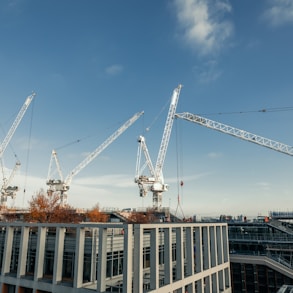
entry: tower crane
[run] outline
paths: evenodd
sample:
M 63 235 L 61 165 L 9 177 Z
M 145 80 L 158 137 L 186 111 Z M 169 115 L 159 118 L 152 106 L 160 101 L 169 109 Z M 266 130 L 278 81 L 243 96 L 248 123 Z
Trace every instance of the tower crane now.
M 250 142 L 269 148 L 274 150 L 288 155 L 293 156 L 293 147 L 261 136 L 227 125 L 205 118 L 198 115 L 193 114 L 186 112 L 181 113 L 176 113 L 174 117 L 179 118 L 201 125 L 230 135 Z
M 15 198 L 18 187 L 16 186 L 9 186 L 12 181 L 16 172 L 20 167 L 21 163 L 17 161 L 14 168 L 11 173 L 9 177 L 9 179 L 7 179 L 4 173 L 4 169 L 2 159 L 4 153 L 15 132 L 23 117 L 28 108 L 36 94 L 32 93 L 31 95 L 27 97 L 17 116 L 9 130 L 6 136 L 0 146 L 0 158 L 2 167 L 3 183 L 1 189 L 1 195 L 0 202 L 1 206 L 6 206 L 7 198 L 9 196 L 13 198 Z
M 153 208 L 156 210 L 160 210 L 162 205 L 162 193 L 168 190 L 168 185 L 164 183 L 163 171 L 163 167 L 165 159 L 173 124 L 174 118 L 181 89 L 183 85 L 178 85 L 178 87 L 174 89 L 171 100 L 163 134 L 159 151 L 155 167 L 153 167 L 146 145 L 144 136 L 140 136 L 138 140 L 139 146 L 138 154 L 137 159 L 135 181 L 138 185 L 140 194 L 141 197 L 145 197 L 150 190 L 153 194 Z M 145 156 L 146 162 L 143 168 L 139 167 L 141 163 L 141 154 L 143 150 Z M 145 167 L 146 164 L 149 168 L 150 176 L 142 175 L 141 173 Z
M 70 185 L 73 178 L 75 176 L 82 170 L 91 162 L 105 149 L 115 140 L 127 129 L 144 113 L 143 111 L 135 114 L 128 120 L 99 146 L 92 152 L 79 164 L 70 172 L 63 181 L 63 177 L 60 166 L 56 151 L 54 149 L 52 152 L 49 170 L 48 174 L 47 185 L 49 186 L 48 193 L 52 193 L 57 192 L 60 194 L 60 199 L 61 205 L 67 204 L 67 192 L 70 188 Z M 52 165 L 54 161 L 57 167 L 58 174 L 60 179 L 52 179 L 51 176 Z

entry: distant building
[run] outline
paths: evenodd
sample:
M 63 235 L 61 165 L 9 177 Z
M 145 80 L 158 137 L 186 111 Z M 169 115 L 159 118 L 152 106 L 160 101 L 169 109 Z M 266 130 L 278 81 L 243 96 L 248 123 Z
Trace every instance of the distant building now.
M 283 213 L 278 215 L 283 217 L 281 222 L 278 218 L 266 217 L 258 217 L 255 221 L 249 222 L 248 221 L 236 222 L 232 221 L 228 223 L 229 235 L 229 243 L 230 255 L 232 292 L 287 292 L 292 291 L 278 291 L 285 285 L 293 285 L 293 225 L 289 222 L 284 222 L 285 216 Z

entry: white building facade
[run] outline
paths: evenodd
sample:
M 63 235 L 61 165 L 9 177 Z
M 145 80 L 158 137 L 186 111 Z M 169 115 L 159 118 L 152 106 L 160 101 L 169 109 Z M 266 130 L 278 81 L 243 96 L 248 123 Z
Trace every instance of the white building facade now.
M 43 224 L 14 222 L 12 223 L 0 223 L 0 263 L 1 267 L 0 284 L 0 293 L 7 293 L 88 292 L 122 292 L 126 293 L 161 292 L 191 293 L 200 292 L 231 292 L 230 268 L 228 242 L 228 228 L 226 223 L 168 223 L 140 224 L 100 223 L 64 224 Z

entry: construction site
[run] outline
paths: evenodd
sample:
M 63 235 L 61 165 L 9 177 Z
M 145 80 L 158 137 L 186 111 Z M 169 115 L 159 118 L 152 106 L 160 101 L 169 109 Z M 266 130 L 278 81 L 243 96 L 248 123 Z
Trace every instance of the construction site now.
M 151 158 L 145 138 L 142 134 L 137 138 L 138 146 L 134 182 L 137 186 L 139 197 L 143 198 L 152 193 L 152 205 L 144 210 L 118 208 L 114 210 L 103 210 L 109 215 L 107 223 L 98 223 L 82 222 L 77 224 L 59 223 L 28 223 L 23 219 L 28 210 L 8 207 L 8 201 L 16 198 L 19 188 L 13 184 L 13 179 L 21 164 L 17 159 L 13 169 L 6 168 L 3 161 L 4 153 L 34 97 L 35 92 L 27 98 L 1 144 L 0 153 L 2 172 L 1 203 L 0 264 L 1 269 L 0 282 L 0 292 L 6 293 L 27 292 L 89 292 L 93 290 L 97 292 L 269 292 L 276 292 L 286 285 L 293 285 L 293 236 L 291 221 L 293 217 L 290 213 L 271 212 L 265 220 L 248 221 L 244 219 L 237 221 L 225 218 L 219 218 L 210 223 L 192 218 L 186 219 L 162 205 L 164 193 L 168 191 L 169 187 L 162 174 L 174 119 L 182 119 L 290 156 L 293 156 L 293 147 L 195 114 L 187 112 L 177 113 L 176 111 L 182 85 L 178 85 L 173 91 L 156 162 Z M 72 180 L 145 113 L 141 111 L 136 113 L 124 123 L 111 135 L 64 177 L 56 149 L 52 150 L 47 179 L 47 195 L 57 195 L 60 207 L 65 207 L 68 203 L 69 192 Z M 128 219 L 134 212 L 146 215 L 147 210 L 154 215 L 146 222 L 129 223 Z M 177 209 L 182 209 L 178 200 Z M 4 174 L 9 170 L 9 175 Z

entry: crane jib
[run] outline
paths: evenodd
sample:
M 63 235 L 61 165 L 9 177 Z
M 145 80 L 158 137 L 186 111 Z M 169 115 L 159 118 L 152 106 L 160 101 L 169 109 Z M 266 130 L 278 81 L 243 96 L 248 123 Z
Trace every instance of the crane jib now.
M 230 135 L 256 144 L 269 148 L 274 150 L 288 155 L 293 156 L 293 147 L 273 140 L 242 130 L 228 125 L 202 117 L 198 115 L 193 114 L 186 112 L 181 113 L 176 113 L 174 116 L 206 127 L 216 130 Z

